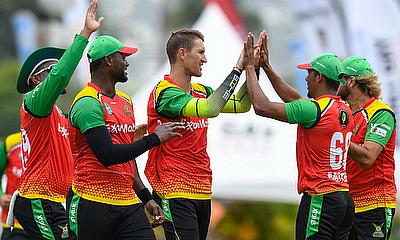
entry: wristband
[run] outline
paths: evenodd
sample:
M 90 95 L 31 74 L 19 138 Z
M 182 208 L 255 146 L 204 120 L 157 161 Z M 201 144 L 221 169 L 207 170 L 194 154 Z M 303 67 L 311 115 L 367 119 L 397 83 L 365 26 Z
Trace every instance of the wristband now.
M 234 69 L 232 70 L 236 70 L 235 71 L 239 72 L 239 74 L 241 74 L 243 70 L 241 69 L 237 66 L 236 66 L 232 68 Z
M 154 199 L 153 195 L 151 194 L 147 188 L 144 188 L 138 192 L 137 195 L 139 199 L 140 199 L 143 204 L 145 204 L 149 201 L 153 199 Z

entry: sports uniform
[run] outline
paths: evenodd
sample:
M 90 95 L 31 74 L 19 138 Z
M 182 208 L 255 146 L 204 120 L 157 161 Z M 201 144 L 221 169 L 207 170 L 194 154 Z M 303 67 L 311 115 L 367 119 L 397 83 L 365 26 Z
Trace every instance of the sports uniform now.
M 2 188 L 0 188 L 0 196 L 6 194 L 11 196 L 17 188 L 19 183 L 19 179 L 21 175 L 22 171 L 22 165 L 20 156 L 21 144 L 21 133 L 15 133 L 6 137 L 4 142 L 0 148 L 0 176 L 5 174 L 7 181 L 6 188 L 4 194 Z M 15 218 L 14 228 L 11 232 L 10 226 L 6 222 L 8 212 L 8 208 L 2 208 L 2 222 L 3 226 L 2 239 L 29 239 L 29 237 Z
M 21 119 L 22 147 L 22 163 L 23 171 L 18 189 L 19 194 L 15 202 L 14 214 L 22 226 L 33 238 L 58 239 L 64 239 L 68 237 L 67 226 L 67 220 L 63 203 L 71 183 L 73 164 L 72 154 L 68 138 L 68 123 L 67 119 L 58 107 L 54 105 L 60 93 L 64 90 L 81 58 L 83 51 L 89 41 L 80 35 L 76 35 L 72 44 L 66 51 L 61 49 L 49 48 L 40 49 L 33 53 L 24 64 L 29 64 L 36 59 L 60 59 L 56 66 L 53 66 L 45 80 L 27 94 L 20 111 Z M 18 82 L 26 81 L 27 77 Z
M 205 109 L 201 108 L 200 101 L 205 100 L 220 89 L 214 92 L 212 88 L 196 83 L 191 83 L 191 91 L 187 93 L 179 87 L 169 75 L 165 75 L 163 80 L 158 83 L 150 95 L 147 109 L 148 115 L 148 124 L 149 132 L 154 131 L 158 121 L 164 122 L 171 121 L 184 122 L 186 129 L 181 131 L 183 136 L 167 142 L 150 150 L 145 170 L 146 176 L 154 191 L 155 200 L 161 205 L 167 221 L 163 225 L 167 239 L 205 239 L 207 235 L 211 211 L 211 201 L 212 171 L 210 167 L 210 159 L 207 153 L 207 131 L 209 122 Z M 223 105 L 222 112 L 238 113 L 248 111 L 250 107 L 250 101 L 245 84 L 241 87 L 237 94 L 231 96 L 241 73 L 234 70 L 225 81 L 226 86 L 234 86 Z
M 67 197 L 67 208 L 69 220 L 70 235 L 75 239 L 155 239 L 150 223 L 144 211 L 144 204 L 152 217 L 163 218 L 161 209 L 152 199 L 150 192 L 144 186 L 137 171 L 135 158 L 161 142 L 156 133 L 134 140 L 137 128 L 135 124 L 134 111 L 131 99 L 128 95 L 115 89 L 116 82 L 125 82 L 127 79 L 125 71 L 129 65 L 124 58 L 136 52 L 137 48 L 124 47 L 120 41 L 110 36 L 104 35 L 96 38 L 88 52 L 92 77 L 92 81 L 81 91 L 76 96 L 70 111 L 70 138 L 74 159 L 74 171 L 72 188 Z M 95 71 L 93 65 L 97 66 Z
M 395 164 L 394 155 L 396 140 L 396 121 L 394 112 L 388 105 L 377 99 L 373 96 L 368 99 L 368 95 L 364 105 L 353 113 L 354 119 L 354 128 L 351 142 L 358 145 L 362 145 L 366 141 L 370 141 L 379 145 L 383 148 L 382 150 L 369 168 L 364 168 L 354 160 L 349 158 L 347 170 L 349 179 L 350 193 L 354 201 L 355 207 L 355 218 L 349 239 L 355 240 L 362 239 L 389 239 L 396 206 L 396 195 L 397 193 L 394 175 Z M 354 76 L 361 88 L 364 88 L 371 93 L 368 86 L 364 81 L 368 79 L 374 79 L 372 69 L 368 62 L 364 58 L 357 56 L 352 56 L 342 62 L 347 76 Z
M 129 225 L 134 227 L 126 230 L 132 230 L 136 234 L 128 235 L 134 239 L 154 239 L 154 234 L 144 213 L 143 208 L 133 189 L 135 165 L 134 160 L 107 167 L 101 164 L 87 144 L 83 133 L 90 129 L 100 126 L 106 126 L 111 136 L 114 144 L 132 143 L 134 139 L 135 125 L 134 112 L 130 96 L 118 91 L 114 97 L 105 96 L 100 93 L 100 88 L 94 84 L 90 83 L 77 96 L 71 109 L 71 141 L 74 157 L 74 173 L 72 191 L 68 196 L 68 207 L 70 228 L 79 239 L 116 239 L 129 233 L 123 231 Z
M 284 104 L 289 123 L 299 123 L 298 129 L 296 150 L 298 173 L 298 192 L 303 194 L 298 213 L 296 225 L 296 239 L 345 239 L 352 223 L 354 211 L 354 206 L 348 191 L 348 186 L 346 171 L 346 164 L 347 152 L 350 141 L 352 126 L 352 119 L 351 110 L 336 96 L 319 96 L 315 101 L 307 100 L 300 100 Z

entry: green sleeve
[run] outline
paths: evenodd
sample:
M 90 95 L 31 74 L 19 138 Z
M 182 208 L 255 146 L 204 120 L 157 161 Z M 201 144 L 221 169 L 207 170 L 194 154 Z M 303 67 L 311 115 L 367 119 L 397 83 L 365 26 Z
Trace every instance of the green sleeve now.
M 7 166 L 7 157 L 6 146 L 5 142 L 2 142 L 0 148 L 0 180 L 1 178 L 1 177 L 4 173 L 5 169 Z M 2 196 L 4 194 L 1 185 L 0 188 L 0 196 Z
M 171 118 L 175 118 L 181 115 L 181 112 L 183 108 L 193 97 L 193 96 L 176 87 L 170 87 L 165 90 L 165 91 L 161 93 L 157 100 L 156 107 L 156 111 L 161 115 Z
M 25 99 L 25 104 L 29 111 L 35 115 L 41 117 L 47 116 L 51 113 L 53 106 L 61 93 L 65 88 L 68 84 L 72 75 L 76 68 L 82 56 L 84 50 L 88 42 L 89 41 L 80 35 L 76 35 L 73 42 L 63 55 L 56 66 L 52 69 L 46 78 L 33 90 L 28 93 Z
M 395 120 L 393 116 L 390 112 L 386 111 L 380 111 L 375 114 L 375 116 L 373 116 L 368 124 L 365 139 L 367 141 L 372 141 L 379 144 L 383 147 L 385 147 L 391 136 L 394 130 L 396 125 Z
M 317 119 L 318 115 L 318 109 L 315 103 L 310 100 L 300 99 L 302 100 L 298 100 L 291 102 L 285 103 L 285 108 L 288 120 L 289 123 L 294 124 L 300 124 L 307 128 L 313 126 L 313 125 Z
M 98 100 L 91 97 L 84 97 L 75 102 L 71 110 L 70 115 L 70 120 L 72 125 L 80 129 L 83 134 L 88 130 L 92 128 L 101 126 L 105 126 L 103 109 L 101 104 Z

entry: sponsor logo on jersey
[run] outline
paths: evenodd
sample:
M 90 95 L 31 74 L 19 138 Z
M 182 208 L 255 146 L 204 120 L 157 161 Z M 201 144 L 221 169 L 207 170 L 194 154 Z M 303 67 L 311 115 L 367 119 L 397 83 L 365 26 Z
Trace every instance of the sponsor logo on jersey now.
M 107 128 L 110 133 L 117 133 L 121 132 L 126 133 L 132 133 L 136 131 L 136 128 L 134 124 L 133 123 L 131 124 L 112 124 L 114 125 L 106 124 L 106 126 Z
M 204 119 L 199 119 L 196 121 L 188 121 L 188 120 L 184 118 L 180 121 L 183 123 L 184 123 L 185 127 L 186 130 L 195 131 L 196 129 L 207 128 L 208 126 L 208 120 Z
M 59 123 L 58 124 L 58 130 L 61 134 L 63 138 L 64 137 L 68 138 L 69 133 L 67 128 L 66 128 Z
M 370 131 L 373 134 L 375 134 L 385 138 L 388 132 L 391 128 L 388 125 L 384 124 L 373 124 Z
M 347 183 L 348 181 L 346 172 L 328 172 L 327 174 L 328 178 L 340 183 Z

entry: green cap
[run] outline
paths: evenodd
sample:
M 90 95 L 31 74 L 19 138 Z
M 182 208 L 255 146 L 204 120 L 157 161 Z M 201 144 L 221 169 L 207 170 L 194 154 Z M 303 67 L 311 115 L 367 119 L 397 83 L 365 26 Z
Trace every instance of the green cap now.
M 349 57 L 343 61 L 342 65 L 343 65 L 344 74 L 350 76 L 354 76 L 359 77 L 367 75 L 373 73 L 372 67 L 371 66 L 365 58 L 358 56 L 351 56 Z
M 64 49 L 52 47 L 45 47 L 36 50 L 29 55 L 21 67 L 18 78 L 17 83 L 17 91 L 20 93 L 26 93 L 32 90 L 34 86 L 29 85 L 29 80 L 30 76 L 34 73 L 39 66 L 44 63 L 49 61 L 54 60 L 58 61 L 63 55 L 66 50 Z
M 88 50 L 89 62 L 92 62 L 102 58 L 108 55 L 116 52 L 120 52 L 121 53 L 128 56 L 137 52 L 138 48 L 129 47 L 125 47 L 120 41 L 115 38 L 111 36 L 105 35 L 101 35 L 103 36 L 98 36 L 93 42 Z
M 297 68 L 302 69 L 312 69 L 323 74 L 324 75 L 329 78 L 344 84 L 347 82 L 343 79 L 341 79 L 341 75 L 344 73 L 342 65 L 342 63 L 338 57 L 334 54 L 330 53 L 326 53 L 316 57 L 309 63 L 301 64 L 297 66 Z

